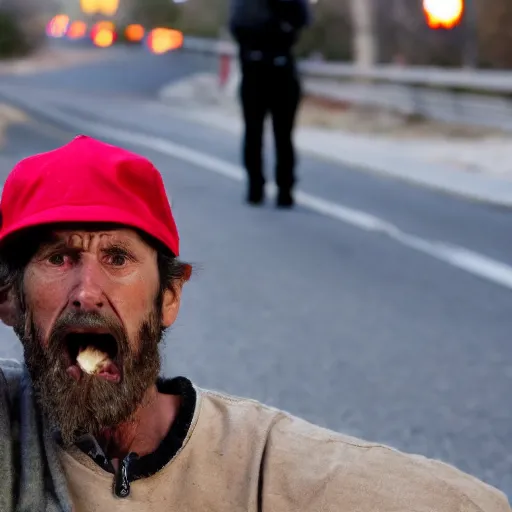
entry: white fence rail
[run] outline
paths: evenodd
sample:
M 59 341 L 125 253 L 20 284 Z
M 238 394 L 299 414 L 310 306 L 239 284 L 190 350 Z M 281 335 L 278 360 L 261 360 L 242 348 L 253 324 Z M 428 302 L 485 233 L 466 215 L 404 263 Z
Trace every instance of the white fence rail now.
M 404 67 L 388 65 L 381 65 L 368 69 L 361 69 L 351 64 L 314 61 L 300 61 L 300 70 L 303 75 L 305 91 L 310 94 L 333 100 L 377 107 L 393 110 L 410 115 L 416 115 L 445 122 L 484 127 L 512 131 L 512 72 L 506 71 L 461 70 L 444 69 L 429 67 Z M 225 55 L 235 58 L 236 48 L 230 41 L 219 41 L 194 38 L 185 38 L 184 49 L 209 54 L 213 56 Z

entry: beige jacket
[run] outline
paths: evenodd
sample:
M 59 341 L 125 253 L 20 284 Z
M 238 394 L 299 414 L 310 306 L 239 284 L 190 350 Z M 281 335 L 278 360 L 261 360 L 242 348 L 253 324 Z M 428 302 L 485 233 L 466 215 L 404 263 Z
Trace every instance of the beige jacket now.
M 112 477 L 79 451 L 60 452 L 76 512 L 172 512 L 456 512 L 512 512 L 507 500 L 501 492 L 448 465 L 419 456 L 407 455 L 386 446 L 366 442 L 318 427 L 283 412 L 246 399 L 241 399 L 198 389 L 198 402 L 192 426 L 181 450 L 170 463 L 154 476 L 133 482 L 130 496 L 125 499 L 116 498 L 112 492 Z

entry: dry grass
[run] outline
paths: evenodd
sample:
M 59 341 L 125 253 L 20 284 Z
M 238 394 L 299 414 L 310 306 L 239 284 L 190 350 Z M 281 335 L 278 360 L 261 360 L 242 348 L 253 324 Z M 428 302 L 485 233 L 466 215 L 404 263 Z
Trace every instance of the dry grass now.
M 381 135 L 390 137 L 411 138 L 431 137 L 457 139 L 481 139 L 504 134 L 501 131 L 490 129 L 448 124 L 422 119 L 414 119 L 398 114 L 374 108 L 368 108 L 360 106 L 355 106 L 338 102 L 311 97 L 306 97 L 303 101 L 299 115 L 299 126 L 314 127 L 343 131 L 353 133 Z

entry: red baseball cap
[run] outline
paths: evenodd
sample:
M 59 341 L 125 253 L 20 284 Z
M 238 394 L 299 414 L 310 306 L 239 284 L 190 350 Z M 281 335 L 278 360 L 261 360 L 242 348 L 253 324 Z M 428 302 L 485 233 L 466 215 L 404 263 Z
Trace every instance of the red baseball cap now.
M 8 177 L 4 185 L 0 205 L 1 218 L 0 243 L 8 236 L 26 228 L 57 223 L 80 222 L 97 222 L 114 223 L 140 229 L 163 243 L 175 256 L 179 256 L 179 236 L 161 175 L 148 159 L 123 149 L 80 134 L 66 145 L 55 150 L 26 158 L 17 164 Z

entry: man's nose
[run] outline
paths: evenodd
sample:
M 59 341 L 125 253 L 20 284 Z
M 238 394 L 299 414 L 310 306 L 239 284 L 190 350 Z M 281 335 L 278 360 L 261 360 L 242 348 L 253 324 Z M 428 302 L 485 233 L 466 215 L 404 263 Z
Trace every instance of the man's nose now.
M 87 311 L 92 311 L 102 309 L 105 304 L 102 286 L 100 284 L 100 277 L 93 264 L 84 263 L 81 267 L 78 273 L 78 280 L 70 298 L 72 308 Z

